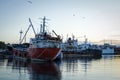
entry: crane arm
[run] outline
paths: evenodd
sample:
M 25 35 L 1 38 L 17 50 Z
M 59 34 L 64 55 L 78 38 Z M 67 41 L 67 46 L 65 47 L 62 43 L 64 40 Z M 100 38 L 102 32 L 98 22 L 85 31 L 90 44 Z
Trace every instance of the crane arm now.
M 36 33 L 31 20 L 29 17 L 30 26 L 32 26 L 35 36 L 36 34 Z
M 54 33 L 58 38 L 58 36 L 54 30 L 51 31 Z
M 35 35 L 36 35 L 36 33 L 32 23 L 30 17 L 29 20 L 30 24 L 25 34 L 20 42 L 20 45 L 22 43 L 28 32 L 31 26 L 33 30 Z

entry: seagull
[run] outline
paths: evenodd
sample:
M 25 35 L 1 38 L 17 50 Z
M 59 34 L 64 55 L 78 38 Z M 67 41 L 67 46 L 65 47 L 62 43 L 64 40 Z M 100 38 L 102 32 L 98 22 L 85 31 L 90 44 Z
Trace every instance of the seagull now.
M 82 17 L 82 19 L 86 19 L 86 17 Z
M 31 4 L 32 4 L 32 1 L 26 1 Z
M 75 16 L 75 14 L 72 15 Z

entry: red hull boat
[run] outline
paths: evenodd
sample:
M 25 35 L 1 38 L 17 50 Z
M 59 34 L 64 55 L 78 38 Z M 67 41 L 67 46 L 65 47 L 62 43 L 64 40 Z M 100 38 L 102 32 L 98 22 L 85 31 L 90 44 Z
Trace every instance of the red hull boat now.
M 56 35 L 54 36 L 52 36 L 51 33 L 47 32 L 46 27 L 45 29 L 46 25 L 45 26 L 46 21 L 45 23 L 46 18 L 44 16 L 43 20 L 43 24 L 41 24 L 41 28 L 39 33 L 37 34 L 35 34 L 35 38 L 31 38 L 30 41 L 29 54 L 29 58 L 30 56 L 31 60 L 40 60 L 38 59 L 42 60 L 40 59 L 47 60 L 52 60 L 56 59 L 56 57 L 60 54 L 61 50 L 60 45 L 62 40 L 61 40 L 59 35 L 57 35 L 54 31 L 52 32 Z M 30 20 L 31 26 L 32 24 Z

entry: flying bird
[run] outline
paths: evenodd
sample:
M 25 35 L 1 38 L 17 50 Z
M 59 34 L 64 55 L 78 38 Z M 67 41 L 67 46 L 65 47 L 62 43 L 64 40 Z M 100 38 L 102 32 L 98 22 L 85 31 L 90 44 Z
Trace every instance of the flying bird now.
M 82 19 L 86 19 L 86 17 L 82 17 Z
M 31 4 L 32 4 L 32 1 L 26 1 Z

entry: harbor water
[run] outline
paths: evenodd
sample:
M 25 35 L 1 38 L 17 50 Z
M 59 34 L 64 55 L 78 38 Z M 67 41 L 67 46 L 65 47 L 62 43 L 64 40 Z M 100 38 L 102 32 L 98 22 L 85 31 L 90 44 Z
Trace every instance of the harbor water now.
M 16 60 L 8 59 L 0 59 L 0 80 L 120 80 L 120 56 L 110 56 L 106 55 L 108 56 L 101 56 L 103 57 L 99 59 L 87 58 L 70 58 L 62 59 L 61 61 L 49 62 L 41 63 L 43 62 L 35 63 L 36 62 L 28 63 Z

